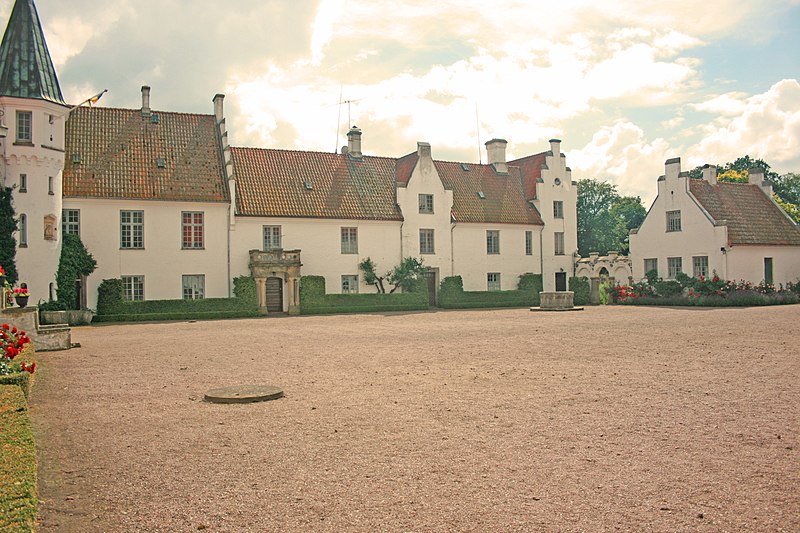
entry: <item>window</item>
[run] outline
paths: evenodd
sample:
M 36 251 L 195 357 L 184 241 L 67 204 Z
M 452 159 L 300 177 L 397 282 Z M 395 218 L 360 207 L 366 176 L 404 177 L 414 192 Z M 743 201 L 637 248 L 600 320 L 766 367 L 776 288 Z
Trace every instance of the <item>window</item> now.
M 182 295 L 184 300 L 189 300 L 204 299 L 204 289 L 205 275 L 182 275 Z
M 668 260 L 668 279 L 674 279 L 678 274 L 682 272 L 682 257 L 669 257 Z
M 27 175 L 25 174 L 20 174 L 19 179 L 19 192 L 23 192 L 21 193 L 27 192 Z
M 500 254 L 499 230 L 487 230 L 486 235 L 487 250 L 487 254 Z
M 764 281 L 766 285 L 773 285 L 774 281 L 773 270 L 773 258 L 769 257 L 764 257 Z
M 563 201 L 553 201 L 553 215 L 555 219 L 564 219 L 564 211 L 563 209 L 564 205 Z
M 658 258 L 649 258 L 644 260 L 644 270 L 645 276 L 649 271 L 654 271 L 658 273 Z
M 487 273 L 487 287 L 488 291 L 501 291 L 501 277 L 500 273 Z
M 16 142 L 23 143 L 32 143 L 32 112 L 28 111 L 17 111 L 16 116 L 17 121 L 16 136 Z
M 667 221 L 667 232 L 674 232 L 681 231 L 681 213 L 679 209 L 675 211 L 666 211 Z
M 341 277 L 342 287 L 342 294 L 358 294 L 358 275 L 344 275 Z
M 67 235 L 71 234 L 80 235 L 80 210 L 76 209 L 64 209 L 62 212 L 62 235 Z
M 564 232 L 554 232 L 554 255 L 565 255 L 565 247 Z
M 182 212 L 182 249 L 202 249 L 204 246 L 204 212 Z
M 434 229 L 419 229 L 419 237 L 420 241 L 419 248 L 419 254 L 435 254 L 434 241 Z
M 525 251 L 526 255 L 533 255 L 533 231 L 525 231 Z
M 419 213 L 434 213 L 433 199 L 433 195 L 429 194 L 419 194 Z
M 693 276 L 698 277 L 702 276 L 704 277 L 708 277 L 708 256 L 693 256 Z
M 127 249 L 139 249 L 143 248 L 143 211 L 120 211 L 120 223 L 121 233 L 120 248 Z
M 281 226 L 263 226 L 263 250 L 266 251 L 282 248 L 281 237 Z
M 27 217 L 25 214 L 21 214 L 19 218 L 18 230 L 19 232 L 19 247 L 27 247 Z
M 49 177 L 48 178 L 48 194 L 50 195 L 54 195 L 54 188 L 53 190 L 54 184 L 53 177 L 51 176 Z
M 122 279 L 124 291 L 124 299 L 130 301 L 140 301 L 144 300 L 144 275 L 135 275 L 133 276 L 122 276 Z
M 354 254 L 358 253 L 358 249 L 357 228 L 351 227 L 341 227 L 341 253 L 346 254 Z

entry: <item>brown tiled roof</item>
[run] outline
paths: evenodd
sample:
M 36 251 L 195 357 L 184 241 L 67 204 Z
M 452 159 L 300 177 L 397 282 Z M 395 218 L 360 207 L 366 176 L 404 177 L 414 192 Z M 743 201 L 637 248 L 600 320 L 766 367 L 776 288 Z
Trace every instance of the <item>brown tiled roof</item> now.
M 525 200 L 519 168 L 509 167 L 508 174 L 498 174 L 492 166 L 486 165 L 433 161 L 445 188 L 453 191 L 453 202 L 452 215 L 456 222 L 482 222 L 508 224 L 530 224 L 543 225 L 542 221 L 535 209 Z M 465 170 L 462 165 L 466 166 L 470 170 Z M 486 198 L 481 198 L 479 192 Z
M 401 187 L 406 187 L 419 158 L 417 151 L 411 153 L 398 159 L 396 163 L 396 184 Z
M 402 220 L 402 214 L 396 206 L 394 186 L 395 159 L 365 156 L 359 160 L 344 154 L 252 148 L 232 148 L 234 174 L 237 179 L 237 213 L 246 216 L 294 217 L 379 220 Z
M 541 172 L 543 167 L 546 163 L 546 156 L 551 152 L 543 152 L 541 153 L 532 155 L 509 162 L 509 166 L 518 167 L 522 178 L 522 182 L 524 190 L 525 199 L 530 201 L 536 198 L 536 190 L 538 181 L 541 177 Z
M 145 199 L 175 201 L 226 202 L 229 198 L 223 170 L 220 141 L 214 116 L 153 111 L 158 123 L 149 116 L 143 116 L 139 110 L 95 107 L 83 107 L 73 110 L 66 124 L 66 157 L 64 173 L 64 197 Z M 72 157 L 80 157 L 80 163 L 74 163 Z
M 718 182 L 715 186 L 704 180 L 692 179 L 689 182 L 690 191 L 716 222 L 727 220 L 729 245 L 800 245 L 800 227 L 792 223 L 785 215 L 762 191 L 759 186 L 751 184 Z

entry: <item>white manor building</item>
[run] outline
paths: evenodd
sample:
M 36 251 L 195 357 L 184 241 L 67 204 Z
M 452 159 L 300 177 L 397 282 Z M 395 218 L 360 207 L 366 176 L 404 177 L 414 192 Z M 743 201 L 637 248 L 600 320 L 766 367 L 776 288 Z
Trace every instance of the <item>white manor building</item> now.
M 328 292 L 374 292 L 364 281 L 357 265 L 368 256 L 385 272 L 408 256 L 421 258 L 430 270 L 430 288 L 435 288 L 444 276 L 462 275 L 465 290 L 514 290 L 521 273 L 542 273 L 545 291 L 565 290 L 577 251 L 576 188 L 557 140 L 550 140 L 549 151 L 507 162 L 505 139 L 487 141 L 488 165 L 434 160 L 432 146 L 421 141 L 414 152 L 399 158 L 368 156 L 362 150 L 362 132 L 354 126 L 341 153 L 231 147 L 228 143 L 223 94 L 213 97 L 213 114 L 188 114 L 152 110 L 149 87 L 143 87 L 141 109 L 82 107 L 72 109 L 64 102 L 32 0 L 16 0 L 0 50 L 0 107 L 9 130 L 3 144 L 3 185 L 13 188 L 14 204 L 19 221 L 17 263 L 21 281 L 29 285 L 33 303 L 53 296 L 62 234 L 77 233 L 98 262 L 98 269 L 81 284 L 81 305 L 96 307 L 98 284 L 105 278 L 122 278 L 129 299 L 170 299 L 232 296 L 232 278 L 252 274 L 258 282 L 260 303 L 272 311 L 297 311 L 299 275 L 324 275 Z

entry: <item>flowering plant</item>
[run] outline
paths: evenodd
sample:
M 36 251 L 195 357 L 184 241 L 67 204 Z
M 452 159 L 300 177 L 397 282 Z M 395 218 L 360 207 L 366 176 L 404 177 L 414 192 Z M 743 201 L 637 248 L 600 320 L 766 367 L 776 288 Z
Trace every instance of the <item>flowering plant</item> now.
M 5 274 L 5 272 L 1 264 L 0 267 L 0 276 L 4 276 Z
M 29 297 L 30 295 L 29 291 L 27 287 L 20 287 L 22 288 L 17 288 L 13 290 L 14 296 L 17 297 Z
M 30 339 L 27 335 L 25 331 L 20 330 L 6 323 L 0 327 L 0 375 L 7 375 L 21 370 L 33 373 L 37 364 L 24 362 L 18 365 L 12 361 L 23 351 L 26 344 L 30 343 Z

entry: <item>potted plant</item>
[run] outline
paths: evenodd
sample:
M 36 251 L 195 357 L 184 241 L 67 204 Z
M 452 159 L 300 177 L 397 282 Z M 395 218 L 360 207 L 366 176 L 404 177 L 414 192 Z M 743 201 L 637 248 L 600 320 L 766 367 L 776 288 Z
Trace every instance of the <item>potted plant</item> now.
M 13 290 L 13 292 L 15 301 L 20 308 L 26 307 L 30 296 L 26 283 L 22 283 L 20 287 Z

